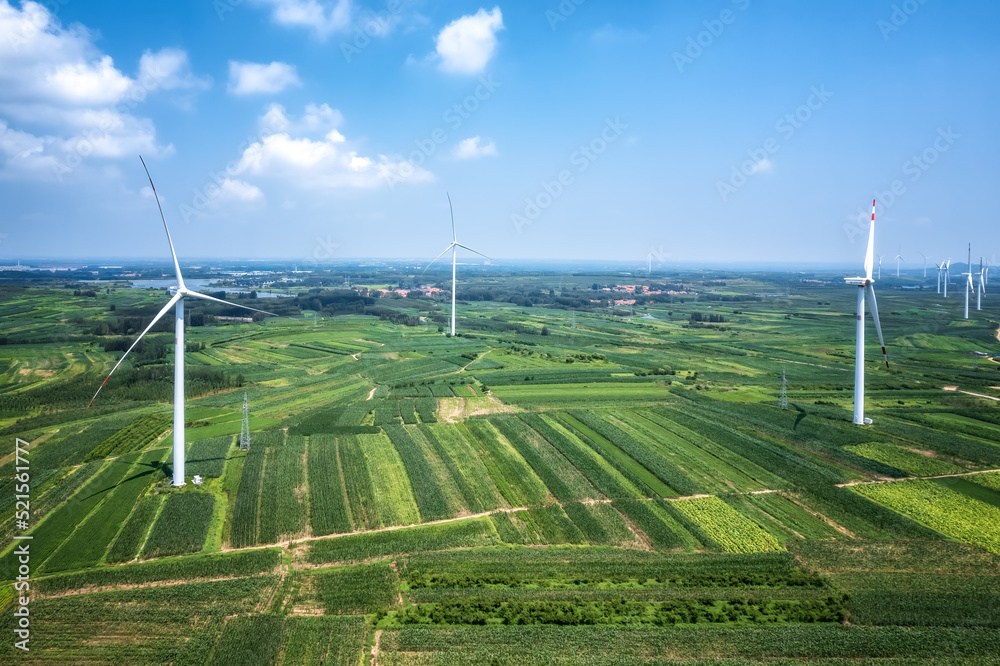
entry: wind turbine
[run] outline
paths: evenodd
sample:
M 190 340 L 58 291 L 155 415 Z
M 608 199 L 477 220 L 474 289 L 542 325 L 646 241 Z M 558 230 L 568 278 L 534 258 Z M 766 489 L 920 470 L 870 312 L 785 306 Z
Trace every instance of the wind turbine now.
M 648 253 L 647 258 L 648 267 L 647 269 L 648 275 L 651 275 L 651 259 L 653 255 L 652 251 Z
M 980 289 L 977 295 L 977 311 L 981 311 L 981 300 L 985 290 L 985 270 L 983 264 L 983 260 L 981 257 L 979 276 Z
M 951 258 L 949 258 L 945 264 L 944 269 L 944 298 L 947 298 L 948 292 L 948 284 L 950 281 L 950 268 Z
M 865 276 L 859 277 L 844 278 L 846 283 L 858 287 L 857 306 L 857 327 L 854 412 L 853 423 L 858 424 L 871 423 L 870 419 L 864 419 L 864 345 L 865 323 L 864 313 L 866 299 L 874 321 L 887 368 L 888 360 L 880 324 L 876 299 L 872 280 L 875 219 L 875 200 L 873 206 L 868 245 L 864 264 Z
M 456 258 L 457 248 L 460 247 L 474 253 L 489 259 L 487 255 L 458 242 L 450 194 L 445 193 L 448 199 L 453 231 L 453 241 L 449 246 L 430 262 L 421 274 L 422 274 L 436 261 L 450 250 L 452 253 L 452 276 L 451 321 L 450 328 L 452 337 L 455 337 L 456 309 Z
M 881 279 L 881 267 L 882 263 L 883 255 L 877 255 L 878 259 L 878 271 L 877 275 L 878 275 L 877 279 Z
M 185 486 L 184 476 L 185 448 L 184 430 L 185 426 L 184 407 L 184 356 L 185 350 L 184 333 L 185 329 L 184 308 L 184 297 L 207 300 L 276 316 L 282 316 L 273 313 L 233 303 L 199 293 L 188 288 L 183 279 L 170 233 L 155 188 L 145 164 L 140 155 L 141 161 L 146 172 L 160 212 L 169 244 L 178 285 L 169 288 L 172 296 L 165 306 L 161 309 L 146 328 L 136 339 L 106 377 L 88 405 L 88 409 L 112 375 L 138 343 L 171 308 L 175 308 L 174 383 L 173 475 L 172 486 Z
M 895 258 L 897 262 L 897 266 L 896 277 L 899 278 L 900 266 L 900 262 L 906 260 L 901 257 L 901 247 Z
M 941 292 L 942 278 L 945 268 L 945 261 L 942 261 L 937 268 L 938 273 L 937 276 L 937 293 L 940 294 Z
M 971 264 L 971 243 L 969 243 L 968 256 L 968 271 L 962 274 L 967 277 L 965 291 L 964 314 L 965 319 L 969 319 L 969 299 L 970 289 L 974 294 L 973 274 Z
M 921 254 L 921 255 L 923 259 L 923 277 L 926 278 L 927 264 L 927 256 L 922 253 Z

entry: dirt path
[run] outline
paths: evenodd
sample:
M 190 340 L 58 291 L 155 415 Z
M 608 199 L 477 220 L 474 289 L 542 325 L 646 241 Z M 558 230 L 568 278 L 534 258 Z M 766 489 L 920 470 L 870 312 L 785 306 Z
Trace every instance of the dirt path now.
M 473 363 L 483 358 L 494 350 L 490 349 L 477 357 L 477 358 L 472 360 L 460 369 L 459 372 L 463 372 Z M 1000 335 L 1000 333 L 997 334 Z
M 382 630 L 377 630 L 375 633 L 375 639 L 374 644 L 371 651 L 372 658 L 370 662 L 371 666 L 377 666 L 381 635 L 382 635 Z
M 961 390 L 954 386 L 947 386 L 942 389 L 950 392 L 955 392 L 986 399 L 995 401 L 1000 403 L 1000 398 L 995 397 L 976 393 L 967 391 Z
M 399 525 L 380 528 L 373 530 L 358 530 L 338 534 L 318 535 L 291 539 L 268 544 L 262 544 L 240 548 L 222 548 L 222 552 L 229 552 L 237 550 L 248 550 L 272 548 L 278 547 L 288 548 L 292 545 L 322 539 L 330 539 L 362 534 L 371 534 L 441 524 L 486 517 L 494 513 L 501 512 L 513 513 L 528 510 L 528 507 L 513 507 L 511 508 L 499 508 L 489 511 L 468 515 L 407 525 Z
M 896 482 L 917 479 L 934 479 L 945 478 L 962 477 L 988 473 L 995 472 L 1000 472 L 1000 469 L 990 469 L 986 470 L 980 470 L 961 473 L 915 477 L 914 476 L 899 478 L 887 478 L 871 481 L 857 481 L 840 484 L 835 484 L 839 487 L 848 487 L 860 485 L 889 482 Z
M 373 387 L 369 393 L 366 399 L 368 401 L 372 400 L 377 388 L 378 387 Z

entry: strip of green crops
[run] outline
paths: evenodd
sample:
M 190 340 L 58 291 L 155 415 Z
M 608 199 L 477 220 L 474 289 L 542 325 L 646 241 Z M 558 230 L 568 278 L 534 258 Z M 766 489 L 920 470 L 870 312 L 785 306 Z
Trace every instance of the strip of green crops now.
M 303 466 L 306 450 L 305 437 L 290 434 L 283 445 L 268 447 L 261 489 L 259 531 L 258 544 L 274 543 L 284 538 L 298 535 L 304 531 L 307 511 L 305 494 L 301 491 L 305 481 Z
M 399 454 L 405 468 L 419 512 L 421 521 L 428 522 L 445 518 L 450 515 L 446 499 L 420 446 L 402 426 L 390 425 L 385 427 L 386 432 Z
M 671 505 L 698 527 L 711 543 L 725 552 L 736 553 L 768 552 L 782 549 L 776 539 L 752 521 L 743 516 L 730 506 L 715 496 L 671 501 Z
M 741 663 L 771 663 L 774 659 L 785 658 L 792 663 L 807 658 L 858 660 L 882 658 L 938 659 L 942 655 L 950 655 L 957 660 L 951 663 L 991 663 L 1000 648 L 1000 638 L 993 629 L 973 628 L 958 630 L 951 628 L 846 627 L 831 623 L 820 625 L 805 625 L 643 628 L 525 626 L 448 627 L 436 628 L 414 626 L 385 630 L 381 636 L 380 663 L 399 666 L 433 663 L 437 666 L 489 666 L 499 655 L 513 663 L 572 664 L 576 666 L 633 666 L 671 663 L 670 659 L 739 658 Z
M 82 524 L 45 565 L 45 571 L 52 572 L 92 566 L 101 560 L 119 530 L 133 509 L 138 498 L 160 473 L 159 463 L 167 450 L 160 449 L 141 454 L 133 454 L 122 459 L 136 460 L 123 481 L 111 491 L 105 502 Z
M 342 479 L 337 459 L 337 443 L 334 435 L 317 434 L 310 437 L 308 447 L 308 461 L 310 526 L 315 535 L 350 532 L 353 528 L 346 503 Z
M 402 553 L 493 545 L 499 541 L 488 517 L 434 525 L 420 526 L 396 530 L 335 537 L 311 542 L 307 560 L 313 564 L 353 562 L 379 558 Z
M 270 573 L 281 562 L 280 551 L 273 549 L 252 550 L 196 555 L 114 567 L 99 568 L 84 572 L 62 574 L 39 579 L 36 583 L 36 588 L 40 593 L 48 595 L 62 593 L 86 587 L 121 586 L 167 581 L 190 581 L 203 578 L 240 577 Z
M 196 552 L 200 551 L 206 539 L 215 503 L 215 496 L 207 493 L 185 492 L 168 496 L 143 549 L 142 555 L 143 559 Z
M 905 481 L 857 485 L 850 488 L 855 492 L 889 508 L 902 513 L 940 532 L 980 546 L 994 553 L 1000 553 L 1000 532 L 997 528 L 1000 523 L 1000 508 L 979 501 L 929 480 L 914 479 Z

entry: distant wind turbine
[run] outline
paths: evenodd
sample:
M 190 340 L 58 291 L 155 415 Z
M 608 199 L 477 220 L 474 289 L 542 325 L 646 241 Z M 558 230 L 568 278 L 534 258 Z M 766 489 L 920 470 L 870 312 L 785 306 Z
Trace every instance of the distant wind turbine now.
M 900 275 L 900 262 L 906 260 L 901 257 L 901 247 L 895 258 L 897 262 L 897 266 L 896 277 L 898 278 Z
M 647 258 L 648 267 L 647 269 L 648 275 L 651 275 L 651 259 L 653 255 L 652 251 L 648 253 Z
M 985 288 L 985 270 L 983 264 L 983 259 L 981 258 L 979 275 L 979 279 L 980 289 L 977 295 L 977 311 L 981 311 L 981 301 L 984 294 Z
M 971 243 L 969 243 L 968 256 L 968 260 L 967 264 L 968 270 L 961 275 L 966 276 L 965 300 L 964 305 L 964 318 L 969 319 L 969 299 L 970 291 L 974 293 L 973 275 L 971 261 Z
M 940 294 L 941 292 L 942 278 L 945 268 L 945 261 L 942 261 L 937 268 L 937 293 Z
M 875 225 L 875 200 L 873 206 L 868 245 L 864 263 L 865 273 L 863 277 L 844 278 L 846 283 L 858 287 L 857 308 L 857 324 L 854 413 L 853 420 L 854 424 L 861 424 L 870 423 L 870 419 L 864 419 L 864 363 L 865 305 L 866 299 L 874 321 L 887 368 L 888 361 L 879 318 L 876 298 L 873 286 L 873 256 Z
M 883 255 L 877 255 L 878 259 L 878 271 L 877 275 L 878 275 L 877 279 L 881 279 L 881 267 L 882 263 Z
M 945 264 L 944 269 L 944 290 L 943 297 L 947 299 L 948 293 L 948 285 L 950 281 L 950 268 L 951 258 L 949 258 Z
M 421 275 L 435 262 L 450 250 L 452 253 L 452 270 L 451 319 L 450 326 L 451 336 L 455 337 L 456 313 L 456 254 L 459 247 L 489 259 L 487 255 L 458 242 L 450 194 L 445 193 L 448 199 L 453 231 L 453 241 L 434 259 L 425 268 Z
M 140 341 L 168 311 L 171 307 L 175 308 L 174 383 L 173 473 L 173 486 L 185 486 L 184 475 L 185 452 L 184 381 L 185 326 L 184 313 L 184 297 L 207 300 L 275 316 L 281 316 L 273 313 L 233 303 L 199 293 L 188 288 L 183 279 L 176 254 L 155 187 L 144 162 L 140 156 L 141 161 L 146 172 L 160 212 L 169 244 L 178 285 L 170 287 L 171 298 L 136 339 L 104 380 L 88 405 L 88 410 L 111 376 Z
M 926 278 L 927 264 L 927 256 L 922 253 L 921 254 L 921 255 L 923 259 L 923 277 Z

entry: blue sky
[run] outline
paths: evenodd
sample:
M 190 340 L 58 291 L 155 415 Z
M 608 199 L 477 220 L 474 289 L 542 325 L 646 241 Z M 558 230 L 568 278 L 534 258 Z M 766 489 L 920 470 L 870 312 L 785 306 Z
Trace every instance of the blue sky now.
M 1 259 L 116 257 L 166 258 L 166 246 L 138 154 L 147 160 L 182 258 L 282 258 L 310 262 L 355 257 L 434 257 L 450 240 L 446 191 L 454 201 L 459 240 L 493 257 L 604 259 L 671 262 L 801 261 L 861 263 L 871 198 L 880 196 L 878 251 L 890 257 L 900 250 L 910 266 L 962 255 L 969 239 L 975 255 L 996 253 L 998 125 L 999 7 L 994 2 L 926 0 L 810 3 L 774 0 L 609 3 L 592 0 L 493 3 L 335 0 L 225 0 L 165 3 L 59 0 L 41 4 L 0 1 L 0 255 Z

